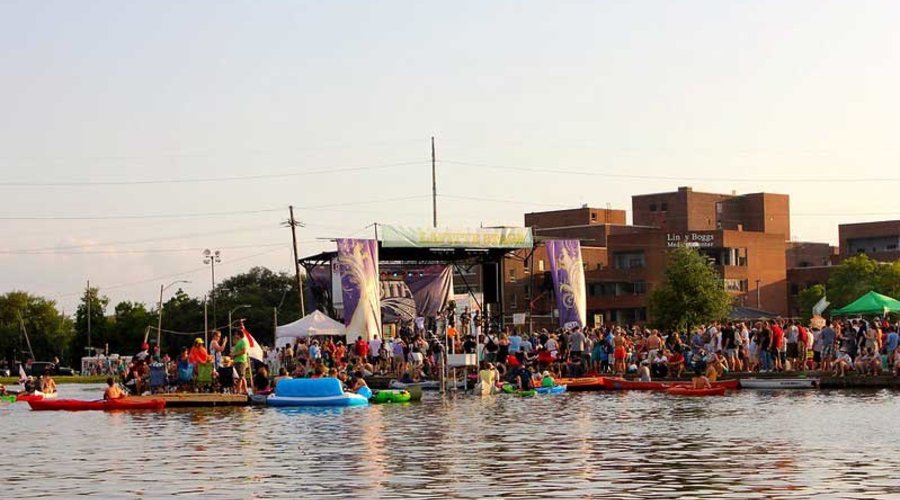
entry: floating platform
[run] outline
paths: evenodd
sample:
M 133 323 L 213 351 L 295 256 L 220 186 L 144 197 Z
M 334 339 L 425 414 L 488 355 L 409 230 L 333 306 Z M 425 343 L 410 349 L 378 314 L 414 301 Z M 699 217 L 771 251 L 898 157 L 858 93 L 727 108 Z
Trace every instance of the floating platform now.
M 167 408 L 194 407 L 246 406 L 250 405 L 248 395 L 238 394 L 206 393 L 161 393 L 144 396 L 133 396 L 128 398 L 136 401 L 148 400 L 164 400 Z

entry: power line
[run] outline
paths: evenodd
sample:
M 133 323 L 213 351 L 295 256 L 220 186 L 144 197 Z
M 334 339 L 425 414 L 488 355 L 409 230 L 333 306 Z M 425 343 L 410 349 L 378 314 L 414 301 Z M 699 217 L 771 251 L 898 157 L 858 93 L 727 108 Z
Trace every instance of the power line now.
M 426 162 L 420 161 L 408 161 L 367 166 L 332 168 L 299 172 L 290 172 L 233 176 L 157 179 L 121 180 L 106 180 L 100 181 L 88 180 L 66 181 L 0 181 L 0 187 L 79 187 L 104 186 L 148 185 L 226 182 L 272 179 L 317 175 L 387 169 L 404 166 L 421 165 Z
M 283 211 L 284 207 L 279 208 L 269 208 L 249 210 L 214 212 L 144 214 L 109 215 L 99 216 L 72 216 L 68 215 L 54 216 L 0 216 L 0 220 L 17 221 L 43 221 L 74 220 L 121 220 L 144 219 L 168 219 L 213 217 L 254 214 L 267 213 Z M 426 195 L 419 195 L 350 202 L 333 203 L 317 205 L 295 206 L 297 210 L 315 210 L 331 208 L 395 202 L 426 198 Z
M 875 178 L 862 178 L 858 177 L 846 178 L 819 178 L 813 177 L 797 178 L 759 179 L 728 177 L 711 177 L 648 175 L 584 171 L 564 169 L 554 169 L 513 166 L 450 160 L 441 160 L 441 162 L 456 165 L 498 170 L 533 173 L 601 177 L 646 180 L 684 181 L 715 182 L 769 183 L 855 183 L 900 182 L 900 178 L 893 177 Z
M 188 248 L 146 249 L 130 250 L 126 249 L 106 250 L 68 251 L 33 251 L 11 250 L 0 250 L 0 254 L 11 255 L 32 255 L 36 256 L 47 255 L 109 255 L 132 254 L 136 255 L 153 254 L 178 253 L 201 251 L 207 247 L 190 247 Z M 216 247 L 222 250 L 228 250 L 252 248 L 270 248 L 278 246 L 285 246 L 287 243 L 281 242 L 279 243 L 251 244 L 234 246 Z M 311 240 L 302 242 L 303 243 L 314 243 L 317 241 Z

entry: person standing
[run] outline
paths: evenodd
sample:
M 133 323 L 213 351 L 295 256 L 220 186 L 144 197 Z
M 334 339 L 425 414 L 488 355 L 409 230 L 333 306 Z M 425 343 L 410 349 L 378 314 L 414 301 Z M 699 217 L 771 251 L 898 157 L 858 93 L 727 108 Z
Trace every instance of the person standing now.
M 234 367 L 237 373 L 237 379 L 235 385 L 235 392 L 239 394 L 245 394 L 248 392 L 246 379 L 249 359 L 248 352 L 248 343 L 244 336 L 243 331 L 240 329 L 234 333 L 234 343 L 231 352 L 231 356 L 234 363 Z
M 214 330 L 212 338 L 209 345 L 209 352 L 212 353 L 214 360 L 214 365 L 216 369 L 220 368 L 222 365 L 222 357 L 223 357 L 227 342 L 227 338 L 223 339 L 220 330 Z

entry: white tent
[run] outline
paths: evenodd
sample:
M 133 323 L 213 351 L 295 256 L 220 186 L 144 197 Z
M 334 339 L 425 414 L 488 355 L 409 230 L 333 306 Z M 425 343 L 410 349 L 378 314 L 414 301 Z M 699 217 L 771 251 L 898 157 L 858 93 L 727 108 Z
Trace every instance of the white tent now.
M 298 338 L 313 336 L 339 336 L 343 337 L 345 334 L 345 328 L 344 324 L 332 319 L 320 311 L 316 310 L 310 314 L 294 322 L 281 326 L 276 326 L 275 338 L 277 347 L 292 343 Z

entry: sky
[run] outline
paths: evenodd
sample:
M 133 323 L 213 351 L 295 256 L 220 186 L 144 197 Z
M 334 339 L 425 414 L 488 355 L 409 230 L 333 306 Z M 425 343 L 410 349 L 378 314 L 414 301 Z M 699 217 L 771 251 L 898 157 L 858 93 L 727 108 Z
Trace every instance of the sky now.
M 836 242 L 839 223 L 896 219 L 900 120 L 900 3 L 856 1 L 608 1 L 394 1 L 390 2 L 250 1 L 0 1 L 0 293 L 18 289 L 49 297 L 71 313 L 88 280 L 112 300 L 157 301 L 160 286 L 181 279 L 186 292 L 199 296 L 209 291 L 211 276 L 200 252 L 206 248 L 222 250 L 216 280 L 258 265 L 292 272 L 290 231 L 280 226 L 292 204 L 304 226 L 298 233 L 301 256 L 333 249 L 332 237 L 372 237 L 372 223 L 431 225 L 430 136 L 436 139 L 439 226 L 522 225 L 524 212 L 592 205 L 629 210 L 633 194 L 669 191 L 683 185 L 710 192 L 777 192 L 791 195 L 792 240 Z

